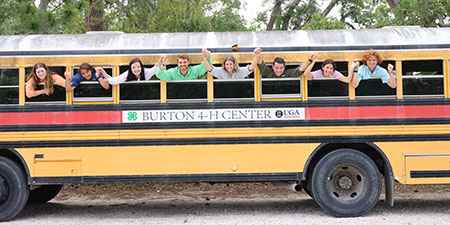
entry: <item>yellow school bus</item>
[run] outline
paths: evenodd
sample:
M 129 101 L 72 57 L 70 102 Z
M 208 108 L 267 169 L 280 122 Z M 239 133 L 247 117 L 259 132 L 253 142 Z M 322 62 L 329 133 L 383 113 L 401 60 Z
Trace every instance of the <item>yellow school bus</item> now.
M 45 202 L 55 197 L 63 184 L 135 182 L 286 182 L 304 190 L 327 212 L 337 217 L 360 216 L 369 212 L 378 203 L 384 179 L 386 203 L 394 206 L 394 181 L 406 184 L 450 184 L 450 97 L 449 90 L 450 28 L 387 27 L 382 29 L 360 30 L 187 33 L 127 34 L 119 32 L 95 32 L 78 35 L 46 35 L 0 36 L 0 221 L 12 220 L 28 202 Z M 113 77 L 127 70 L 129 60 L 138 56 L 146 67 L 152 67 L 162 55 L 167 55 L 172 68 L 176 63 L 176 56 L 181 53 L 189 54 L 191 64 L 202 63 L 201 48 L 208 48 L 212 53 L 212 63 L 219 67 L 226 55 L 234 55 L 242 66 L 253 61 L 253 51 L 257 46 L 263 49 L 262 58 L 269 65 L 275 57 L 284 57 L 287 68 L 296 68 L 314 53 L 320 61 L 333 58 L 341 74 L 348 75 L 353 61 L 360 60 L 367 50 L 373 48 L 382 55 L 384 69 L 388 63 L 395 65 L 397 88 L 392 89 L 376 78 L 362 81 L 357 88 L 334 79 L 279 78 L 262 78 L 257 68 L 247 79 L 220 80 L 207 73 L 205 79 L 162 81 L 154 76 L 151 80 L 127 82 L 104 89 L 95 82 L 84 82 L 71 93 L 56 85 L 53 95 L 27 98 L 25 94 L 25 79 L 34 64 L 41 62 L 62 76 L 65 71 L 74 73 L 83 62 L 102 67 Z M 230 48 L 237 43 L 239 50 Z

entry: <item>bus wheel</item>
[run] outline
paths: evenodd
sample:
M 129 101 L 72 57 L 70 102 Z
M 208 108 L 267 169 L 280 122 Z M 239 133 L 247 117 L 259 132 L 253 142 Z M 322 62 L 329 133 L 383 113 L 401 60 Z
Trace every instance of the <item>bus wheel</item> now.
M 312 190 L 314 198 L 319 206 L 332 215 L 338 217 L 354 217 L 363 215 L 369 212 L 378 202 L 381 191 L 381 177 L 375 164 L 367 155 L 352 149 L 339 149 L 328 154 L 321 159 L 314 170 L 312 178 Z
M 25 176 L 21 168 L 13 161 L 7 158 L 0 156 L 0 221 L 7 221 L 13 219 L 23 208 L 27 202 L 29 191 Z
M 45 203 L 49 201 L 55 197 L 60 191 L 62 187 L 62 185 L 45 185 L 41 186 L 31 190 L 29 195 L 28 202 L 31 203 Z

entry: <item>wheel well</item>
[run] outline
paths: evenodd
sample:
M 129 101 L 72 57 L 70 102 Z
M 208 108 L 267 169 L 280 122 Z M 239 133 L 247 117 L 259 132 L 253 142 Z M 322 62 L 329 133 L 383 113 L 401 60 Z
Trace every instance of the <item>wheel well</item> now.
M 302 180 L 308 180 L 312 175 L 313 170 L 321 158 L 327 154 L 335 150 L 345 148 L 349 148 L 357 150 L 364 153 L 372 159 L 376 165 L 380 173 L 386 176 L 385 171 L 385 167 L 391 168 L 387 159 L 381 151 L 377 146 L 371 143 L 326 143 L 320 145 L 312 154 L 305 165 L 304 171 L 303 175 Z
M 17 163 L 18 166 L 22 169 L 25 174 L 27 178 L 27 182 L 29 183 L 30 174 L 28 169 L 29 168 L 25 166 L 25 162 L 23 158 L 14 150 L 6 149 L 0 149 L 0 156 L 3 156 L 12 160 Z

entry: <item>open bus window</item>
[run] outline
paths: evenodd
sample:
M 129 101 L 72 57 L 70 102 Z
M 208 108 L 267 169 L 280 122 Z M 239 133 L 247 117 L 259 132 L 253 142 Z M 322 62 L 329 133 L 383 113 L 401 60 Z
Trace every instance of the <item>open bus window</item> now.
M 261 98 L 290 98 L 294 97 L 297 98 L 301 97 L 301 76 L 298 78 L 261 78 Z M 298 67 L 298 65 L 290 65 L 286 64 L 285 70 L 290 69 L 294 69 Z
M 357 98 L 372 98 L 372 97 L 376 98 L 383 97 L 392 98 L 396 98 L 396 89 L 391 88 L 387 84 L 383 83 L 382 82 L 381 78 L 371 78 L 367 80 L 361 80 L 358 87 L 355 89 L 355 93 Z M 383 62 L 380 66 L 386 69 L 389 63 L 395 66 L 395 62 L 396 61 L 383 61 Z
M 73 91 L 73 101 L 76 102 L 102 101 L 113 101 L 113 89 L 111 86 L 109 89 L 105 89 L 96 81 L 82 81 Z M 111 76 L 113 76 L 113 72 L 112 67 L 101 67 Z M 78 67 L 74 67 L 72 70 L 75 75 L 77 70 L 78 72 Z
M 18 104 L 19 102 L 19 69 L 17 68 L 0 68 L 0 104 Z
M 217 100 L 240 100 L 238 99 L 245 100 L 254 100 L 254 77 L 252 71 L 248 76 L 243 79 L 220 79 L 214 78 L 214 99 Z M 214 65 L 217 67 L 221 67 L 221 65 Z M 241 67 L 249 64 L 242 64 Z
M 308 98 L 314 99 L 315 98 L 329 98 L 344 99 L 348 99 L 348 89 L 349 85 L 336 79 L 332 78 L 317 78 L 313 80 L 308 78 Z M 345 76 L 348 76 L 348 62 L 336 62 L 336 70 L 340 72 Z M 316 62 L 311 72 L 321 69 L 322 62 Z
M 136 100 L 140 102 L 148 100 L 153 101 L 160 101 L 160 82 L 154 74 L 151 79 L 147 81 L 148 80 L 132 81 L 128 81 L 120 84 L 120 102 L 132 102 Z M 121 74 L 127 70 L 129 66 L 120 66 L 119 70 Z M 154 65 L 142 65 L 146 68 L 152 68 Z
M 443 64 L 443 60 L 429 60 L 425 61 L 402 61 L 403 79 L 403 93 L 405 97 L 435 96 L 444 97 L 444 85 Z
M 66 99 L 66 93 L 65 88 L 58 85 L 54 84 L 54 90 L 53 94 L 49 95 L 42 94 L 35 97 L 29 98 L 25 96 L 25 102 L 28 103 L 64 103 Z M 57 73 L 60 76 L 65 79 L 63 75 L 66 70 L 66 67 L 48 67 L 50 71 Z M 36 90 L 39 90 L 44 89 L 44 83 L 40 83 L 39 85 L 38 83 Z M 31 73 L 32 67 L 28 67 L 24 69 L 27 75 Z

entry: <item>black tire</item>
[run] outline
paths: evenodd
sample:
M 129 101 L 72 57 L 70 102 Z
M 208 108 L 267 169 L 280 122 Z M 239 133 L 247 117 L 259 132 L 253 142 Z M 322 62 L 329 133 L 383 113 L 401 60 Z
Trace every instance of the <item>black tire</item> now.
M 376 204 L 379 200 L 382 187 L 381 180 L 381 176 L 374 162 L 365 154 L 352 149 L 339 149 L 328 154 L 321 159 L 314 170 L 312 178 L 312 190 L 314 198 L 318 205 L 327 212 L 337 217 L 352 217 L 361 216 L 369 212 Z
M 18 214 L 19 214 L 26 204 L 28 199 L 29 192 L 29 188 L 27 184 L 23 170 L 13 161 L 7 158 L 0 156 L 0 221 L 7 221 L 12 219 Z
M 62 185 L 45 185 L 41 186 L 31 190 L 29 195 L 28 202 L 31 203 L 45 203 L 49 201 L 55 197 L 60 191 L 62 187 Z

